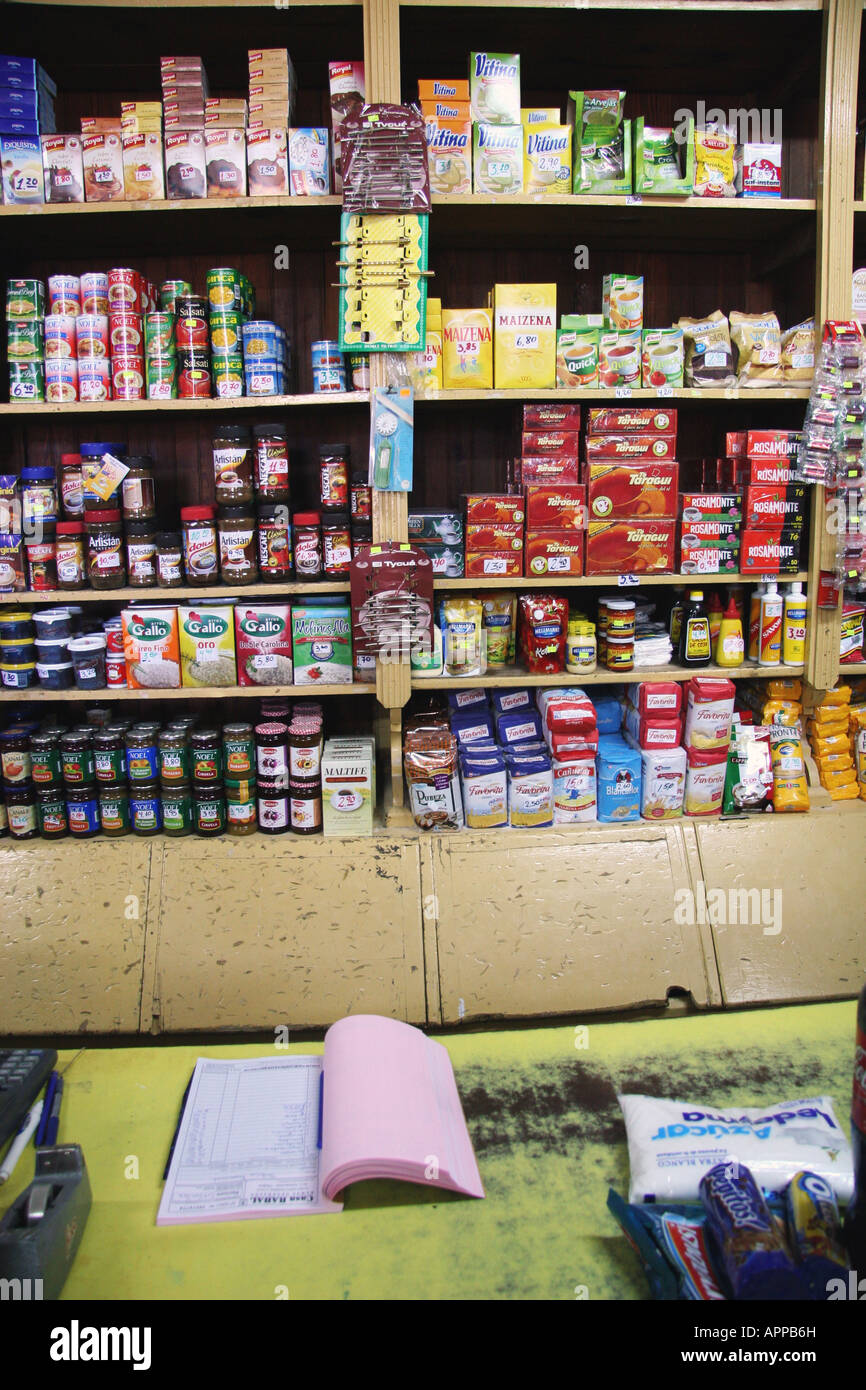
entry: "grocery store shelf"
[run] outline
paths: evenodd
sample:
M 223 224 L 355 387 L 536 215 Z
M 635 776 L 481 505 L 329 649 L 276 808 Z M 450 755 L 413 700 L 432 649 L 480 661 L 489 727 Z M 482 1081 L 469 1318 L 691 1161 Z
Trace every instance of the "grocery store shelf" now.
M 534 589 L 565 588 L 596 588 L 609 585 L 621 577 L 616 574 L 590 576 L 564 577 L 464 578 L 454 579 L 440 578 L 434 579 L 434 590 Z M 761 576 L 756 573 L 747 574 L 726 572 L 706 574 L 649 574 L 636 576 L 638 583 L 621 586 L 626 597 L 629 590 L 642 587 L 757 583 Z M 808 572 L 802 571 L 792 575 L 781 576 L 783 582 L 808 581 Z
M 860 662 L 858 663 L 840 663 L 839 668 L 839 674 L 840 678 L 850 675 L 855 676 L 866 675 L 866 662 Z
M 0 416 L 81 415 L 104 414 L 108 415 L 199 412 L 203 410 L 223 410 L 236 411 L 365 404 L 369 402 L 369 393 L 362 391 L 353 392 L 313 393 L 279 396 L 220 398 L 181 399 L 163 401 L 139 400 L 121 400 L 106 402 L 14 402 L 0 405 Z
M 676 388 L 662 395 L 655 388 L 638 388 L 618 393 L 615 388 L 593 388 L 573 389 L 557 388 L 534 390 L 518 389 L 490 389 L 472 390 L 454 389 L 430 391 L 415 396 L 415 406 L 436 402 L 587 401 L 610 401 L 622 399 L 657 402 L 661 408 L 668 401 L 724 401 L 739 400 L 753 402 L 789 400 L 808 400 L 810 393 L 809 386 L 765 389 L 740 389 L 736 386 L 724 388 Z
M 241 602 L 248 597 L 267 597 L 278 603 L 284 594 L 304 594 L 310 596 L 317 594 L 349 593 L 350 582 L 336 580 L 332 582 L 286 582 L 277 584 L 261 583 L 241 586 L 225 584 L 198 587 L 148 588 L 134 587 L 105 590 L 62 590 L 34 593 L 25 591 L 0 595 L 0 603 L 9 603 L 33 605 L 46 604 L 62 606 L 70 604 L 91 603 L 133 602 L 137 604 L 160 604 L 166 602 L 200 602 L 213 598 L 226 598 Z
M 284 195 L 245 197 L 234 199 L 190 199 L 67 203 L 0 206 L 0 218 L 26 218 L 41 215 L 68 217 L 86 217 L 90 215 L 144 214 L 175 213 L 194 211 L 240 211 L 258 208 L 307 209 L 327 206 L 340 208 L 342 200 L 338 194 L 319 197 Z
M 375 685 L 363 683 L 346 684 L 267 686 L 242 687 L 236 686 L 146 690 L 129 688 L 77 689 L 54 691 L 37 688 L 0 691 L 0 701 L 46 701 L 161 700 L 213 698 L 222 699 L 253 697 L 268 699 L 279 697 L 294 697 L 356 695 L 376 695 Z
M 638 669 L 624 673 L 597 666 L 595 671 L 582 674 L 564 672 L 552 675 L 530 674 L 515 668 L 505 667 L 482 676 L 417 678 L 412 680 L 412 689 L 455 689 L 488 687 L 555 686 L 589 686 L 599 684 L 618 684 L 657 680 L 687 680 L 694 676 L 714 676 L 741 679 L 753 677 L 762 678 L 795 677 L 804 675 L 804 666 L 775 665 L 771 667 L 748 663 L 739 667 L 730 668 L 713 665 L 688 669 L 672 664 L 663 667 Z

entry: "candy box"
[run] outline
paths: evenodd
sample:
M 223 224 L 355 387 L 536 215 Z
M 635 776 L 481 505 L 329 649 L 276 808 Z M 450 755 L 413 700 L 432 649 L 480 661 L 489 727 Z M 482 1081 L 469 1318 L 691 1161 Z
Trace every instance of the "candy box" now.
M 325 604 L 321 605 L 297 605 L 292 608 L 292 631 L 294 684 L 324 685 L 352 683 L 351 611 L 347 604 Z
M 523 125 L 523 180 L 525 192 L 538 195 L 570 193 L 572 180 L 572 128 L 566 125 L 545 125 Z
M 84 199 L 84 175 L 81 136 L 71 135 L 42 135 L 41 139 L 45 202 L 50 203 L 82 203 Z
M 467 524 L 471 522 L 515 523 L 525 521 L 525 503 L 523 497 L 506 494 L 469 494 L 464 496 L 466 518 Z
M 581 409 L 580 404 L 552 402 L 526 403 L 523 407 L 523 430 L 549 430 L 578 431 L 581 423 Z
M 527 531 L 524 547 L 524 573 L 529 576 L 580 576 L 583 572 L 583 556 L 584 544 L 583 535 L 572 530 L 553 530 L 544 532 Z
M 586 504 L 586 488 L 581 485 L 531 485 L 526 488 L 528 529 L 551 528 L 557 530 L 580 531 L 584 529 L 587 517 Z
M 649 435 L 677 436 L 677 410 L 655 407 L 630 406 L 591 408 L 588 413 L 587 436 L 630 433 Z
M 290 610 L 289 604 L 247 603 L 238 601 L 234 609 L 238 685 L 243 686 L 291 686 L 293 679 Z
M 674 568 L 676 521 L 660 519 L 605 521 L 589 519 L 587 532 L 585 574 L 670 573 Z
M 329 194 L 331 182 L 330 173 L 330 143 L 328 131 L 323 128 L 289 128 L 288 133 L 288 158 L 290 191 L 293 195 L 322 196 Z M 250 146 L 250 133 L 248 133 L 248 154 Z
M 164 140 L 164 157 L 166 173 L 166 191 L 169 200 L 205 198 L 206 194 L 206 161 L 204 132 L 200 130 L 186 130 L 174 131 L 166 129 Z
M 295 187 L 294 177 L 289 190 L 289 159 L 286 130 L 282 128 L 262 128 L 246 131 L 246 152 L 248 191 L 250 196 L 261 196 L 286 193 L 313 194 L 329 193 L 328 170 L 329 145 L 326 132 L 322 132 L 325 142 L 316 147 L 320 151 L 322 159 L 322 181 L 317 185 L 315 176 L 311 177 L 307 187 L 303 174 Z M 303 149 L 308 150 L 308 146 L 302 144 Z M 302 132 L 302 141 L 307 133 Z
M 179 606 L 177 612 L 183 687 L 224 687 L 237 685 L 233 612 L 230 604 L 208 604 Z
M 469 120 L 462 118 L 449 119 L 442 117 L 425 119 L 425 127 L 428 155 L 428 167 L 431 192 L 442 194 L 469 194 L 472 190 L 472 126 Z
M 122 610 L 123 647 L 129 688 L 138 689 L 162 689 L 181 688 L 181 671 L 179 647 L 178 612 L 176 608 L 143 605 L 136 608 Z
M 645 435 L 629 432 L 589 435 L 586 440 L 586 458 L 589 464 L 599 461 L 652 464 L 674 460 L 676 451 L 675 436 Z
M 523 128 L 519 125 L 481 124 L 473 125 L 473 192 L 485 194 L 514 194 L 523 192 Z
M 643 467 L 595 462 L 588 465 L 587 472 L 589 514 L 591 518 L 604 519 L 651 517 L 676 517 L 677 507 L 678 463 L 649 463 Z
M 502 126 L 515 126 L 520 130 L 520 55 L 482 52 L 470 53 L 469 88 L 472 121 Z
M 164 200 L 165 196 L 162 138 L 161 134 L 147 133 L 122 135 L 122 157 L 124 184 L 124 200 L 129 201 Z
M 643 328 L 643 277 L 619 274 L 608 274 L 603 277 L 603 315 L 605 329 L 632 331 Z
M 38 134 L 32 136 L 0 134 L 0 159 L 2 163 L 2 185 L 3 201 L 7 204 L 42 204 L 45 200 L 43 164 L 40 138 Z

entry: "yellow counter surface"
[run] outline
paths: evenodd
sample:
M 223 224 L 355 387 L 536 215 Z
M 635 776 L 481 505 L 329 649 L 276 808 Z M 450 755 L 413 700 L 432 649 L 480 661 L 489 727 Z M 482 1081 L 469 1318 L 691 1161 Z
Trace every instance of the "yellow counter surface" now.
M 605 1207 L 609 1185 L 627 1194 L 628 1160 L 617 1090 L 672 1096 L 713 1104 L 767 1104 L 805 1095 L 830 1094 L 845 1125 L 850 1107 L 856 1005 L 844 1002 L 694 1017 L 437 1034 L 449 1049 L 487 1196 L 481 1202 L 398 1183 L 370 1183 L 348 1191 L 342 1215 L 280 1218 L 168 1228 L 155 1227 L 163 1171 L 183 1091 L 198 1056 L 237 1058 L 267 1055 L 267 1045 L 97 1047 L 78 1056 L 66 1077 L 59 1140 L 82 1144 L 93 1189 L 93 1208 L 64 1299 L 182 1299 L 568 1299 L 627 1299 L 645 1299 L 648 1290 L 636 1258 Z M 32 1146 L 0 1196 L 2 1210 L 33 1177 Z M 321 1052 L 321 1044 L 298 1043 L 289 1052 Z

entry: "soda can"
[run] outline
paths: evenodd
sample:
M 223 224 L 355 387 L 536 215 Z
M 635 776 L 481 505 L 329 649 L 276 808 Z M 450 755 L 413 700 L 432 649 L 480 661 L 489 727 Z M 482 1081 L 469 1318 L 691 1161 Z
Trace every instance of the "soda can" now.
M 251 363 L 245 359 L 244 373 L 245 383 L 245 395 L 250 396 L 276 396 L 282 394 L 281 389 L 284 379 L 280 365 L 276 360 L 258 359 Z
M 44 402 L 45 398 L 45 376 L 44 363 L 39 361 L 9 363 L 10 393 L 10 401 Z
M 178 370 L 177 383 L 178 397 L 182 399 L 199 398 L 211 398 L 210 356 L 208 352 L 194 349 L 178 349 Z
M 48 278 L 48 312 L 50 316 L 55 314 L 77 316 L 82 313 L 81 300 L 81 288 L 80 277 L 72 275 L 56 275 Z
M 274 323 L 262 320 L 245 323 L 242 329 L 244 361 L 258 359 L 270 362 L 277 360 L 279 356 L 277 328 Z
M 138 272 L 130 268 L 115 268 L 108 271 L 108 293 L 110 312 L 119 312 L 122 306 L 129 312 L 141 314 L 141 278 Z
M 143 344 L 144 346 L 142 319 L 140 315 L 133 313 L 112 313 L 109 320 L 109 340 L 112 355 L 143 355 Z
M 243 292 L 240 272 L 232 268 L 223 267 L 209 270 L 206 277 L 207 299 L 211 311 L 220 312 L 231 310 L 241 312 L 243 305 Z
M 339 343 L 331 340 L 324 340 L 312 343 L 311 350 L 312 368 L 314 372 L 319 369 L 327 367 L 340 367 L 344 365 Z
M 110 335 L 109 318 L 107 314 L 87 313 L 76 318 L 76 329 L 79 361 L 90 359 L 98 359 L 107 360 L 110 355 Z
M 192 294 L 192 287 L 190 283 L 182 280 L 170 280 L 162 283 L 159 292 L 159 307 L 162 312 L 176 312 L 176 299 L 181 296 L 187 296 Z
M 147 398 L 151 400 L 168 400 L 177 398 L 177 361 L 175 357 L 163 357 L 159 358 L 147 357 L 146 364 Z
M 313 393 L 345 392 L 347 390 L 345 368 L 341 367 L 324 367 L 313 370 Z
M 181 295 L 176 302 L 176 341 L 178 349 L 190 349 L 207 350 L 209 346 L 209 323 L 208 304 L 206 299 L 191 295 Z
M 213 352 L 225 355 L 235 355 L 242 353 L 242 337 L 243 319 L 239 311 L 212 312 L 209 323 L 211 348 Z
M 53 357 L 45 360 L 45 399 L 50 402 L 70 403 L 78 400 L 78 363 L 76 358 Z
M 112 400 L 112 368 L 110 360 L 106 357 L 92 357 L 90 358 L 79 358 L 78 366 L 79 384 L 79 397 L 80 401 L 100 402 Z
M 24 319 L 22 320 L 9 320 L 7 326 L 7 353 L 10 363 L 19 362 L 41 361 L 44 356 L 43 320 L 39 319 Z
M 85 272 L 81 277 L 81 314 L 86 315 L 96 315 L 107 316 L 109 312 L 108 272 Z
M 242 354 L 214 354 L 212 358 L 212 371 L 215 395 L 219 398 L 238 398 L 244 395 L 244 364 Z
M 40 319 L 45 316 L 45 286 L 41 280 L 25 279 L 9 279 L 6 283 L 6 318 L 11 320 Z
M 174 314 L 167 312 L 152 312 L 147 314 L 144 320 L 144 334 L 145 352 L 148 357 L 161 357 L 172 356 L 175 351 L 175 323 Z
M 112 358 L 111 369 L 112 377 L 111 382 L 114 400 L 144 400 L 145 390 L 144 357 L 138 355 L 121 355 Z
M 44 337 L 45 341 L 45 358 L 74 358 L 78 356 L 77 343 L 76 317 L 57 314 L 48 316 L 45 321 Z

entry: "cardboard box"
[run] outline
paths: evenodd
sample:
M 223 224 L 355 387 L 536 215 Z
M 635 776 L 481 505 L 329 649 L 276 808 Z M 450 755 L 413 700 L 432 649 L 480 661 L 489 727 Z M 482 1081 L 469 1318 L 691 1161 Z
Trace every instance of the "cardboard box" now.
M 465 550 L 462 542 L 453 544 L 424 539 L 414 539 L 412 544 L 430 558 L 434 577 L 460 578 L 464 577 L 465 563 Z
M 493 385 L 493 318 L 489 309 L 442 309 L 442 352 L 443 384 L 446 389 L 491 389 Z
M 648 389 L 668 386 L 674 389 L 682 388 L 684 379 L 684 346 L 682 329 L 642 329 L 641 376 L 642 387 Z
M 291 615 L 289 604 L 238 601 L 234 608 L 237 680 L 239 686 L 281 687 L 293 684 Z
M 739 522 L 742 518 L 742 509 L 743 495 L 741 491 L 731 491 L 726 493 L 698 492 L 688 492 L 680 495 L 680 513 L 684 528 L 687 523 L 726 517 Z
M 528 531 L 525 538 L 524 553 L 524 573 L 529 576 L 579 577 L 583 572 L 584 536 L 573 530 Z
M 496 284 L 494 288 L 494 376 L 496 389 L 550 389 L 556 384 L 556 284 Z
M 523 407 L 523 430 L 555 430 L 575 432 L 579 430 L 581 421 L 581 405 L 573 403 L 544 402 L 540 403 L 526 403 Z
M 520 125 L 520 54 L 474 52 L 470 54 L 469 91 L 473 121 L 504 126 Z
M 466 550 L 473 553 L 486 552 L 519 552 L 523 549 L 524 527 L 523 522 L 513 523 L 491 523 L 471 522 L 466 525 Z
M 425 123 L 425 129 L 430 187 L 432 192 L 443 194 L 469 194 L 472 190 L 472 133 L 471 122 L 465 119 L 428 118 Z
M 635 406 L 631 407 L 613 407 L 591 408 L 588 413 L 587 433 L 591 436 L 613 433 L 635 433 L 646 435 L 677 436 L 677 409 Z
M 39 135 L 28 136 L 2 134 L 0 138 L 0 160 L 2 164 L 2 185 L 3 201 L 8 205 L 31 205 L 45 203 L 45 187 L 41 144 Z
M 584 330 L 572 330 L 558 329 L 557 333 L 556 360 L 556 385 L 561 388 L 574 389 L 594 387 L 598 385 L 599 351 L 600 332 L 594 329 Z
M 740 520 L 719 516 L 712 518 L 682 522 L 682 542 L 712 542 L 716 544 L 730 544 L 739 534 Z
M 460 512 L 449 509 L 433 508 L 411 508 L 408 514 L 408 536 L 410 544 L 415 544 L 419 540 L 427 540 L 448 545 L 462 544 L 464 537 L 463 519 Z
M 424 122 L 441 120 L 459 122 L 471 125 L 470 103 L 449 99 L 421 100 L 421 112 Z
M 108 132 L 84 135 L 82 139 L 82 155 L 84 175 L 85 199 L 89 202 L 123 200 L 125 196 L 122 139 L 119 133 Z
M 589 435 L 586 440 L 586 458 L 588 463 L 615 461 L 626 463 L 657 463 L 674 461 L 676 450 L 675 435 L 645 435 L 634 433 Z
M 587 529 L 585 571 L 587 575 L 593 574 L 606 575 L 618 574 L 671 573 L 674 568 L 676 521 L 664 519 L 590 520 Z
M 577 455 L 542 454 L 538 455 L 523 455 L 520 460 L 521 482 L 524 487 L 533 484 L 559 485 L 580 483 L 580 462 Z
M 180 688 L 181 682 L 178 618 L 178 608 L 145 604 L 140 607 L 125 609 L 121 612 L 124 651 L 128 685 L 134 689 L 159 689 Z
M 563 428 L 527 429 L 525 426 L 522 435 L 522 449 L 524 454 L 533 455 L 545 454 L 561 457 L 572 457 L 579 453 L 579 436 L 576 430 Z
M 371 740 L 364 744 L 341 746 L 342 741 L 328 740 L 323 751 L 321 765 L 323 832 L 325 836 L 372 835 L 373 829 L 375 752 Z
M 438 79 L 419 79 L 418 86 L 419 99 L 423 101 L 434 100 L 441 98 L 462 101 L 470 101 L 469 81 L 461 79 L 454 80 Z
M 326 196 L 330 193 L 331 183 L 330 160 L 330 143 L 327 130 L 323 128 L 303 128 L 293 127 L 288 130 L 288 148 L 290 192 L 294 195 L 307 196 Z M 253 135 L 251 131 L 248 135 L 248 144 Z
M 286 129 L 249 130 L 246 135 L 248 190 L 250 196 L 282 195 L 289 191 L 289 164 Z M 327 144 L 324 149 L 327 160 Z M 327 164 L 324 169 L 327 175 Z
M 746 528 L 741 532 L 740 565 L 742 574 L 796 574 L 800 568 L 801 531 L 783 530 L 775 533 Z
M 751 459 L 777 459 L 781 460 L 796 457 L 802 437 L 802 432 L 795 430 L 749 430 L 746 434 L 746 454 Z
M 740 566 L 740 542 L 738 537 L 731 537 L 727 543 L 705 542 L 695 538 L 691 541 L 683 540 L 680 546 L 680 558 L 679 569 L 682 574 L 699 574 L 738 573 Z
M 644 116 L 640 116 L 634 121 L 633 136 L 633 170 L 634 192 L 651 196 L 688 196 L 693 193 L 695 172 L 694 121 L 692 117 L 686 117 L 685 129 L 665 127 L 653 127 L 646 124 Z M 660 166 L 652 156 L 650 140 L 646 139 L 651 133 L 657 135 L 668 134 L 672 137 L 667 149 L 668 161 Z M 669 158 L 672 145 L 677 167 L 672 166 Z
M 351 684 L 353 677 L 351 625 L 351 611 L 348 604 L 335 603 L 317 606 L 296 605 L 292 609 L 292 628 L 294 681 L 296 685 L 308 685 Z
M 567 194 L 571 192 L 572 174 L 572 130 L 570 126 L 554 126 L 529 124 L 523 126 L 524 135 L 523 154 L 523 180 L 525 192 L 538 195 Z
M 740 147 L 739 158 L 735 167 L 735 182 L 738 194 L 746 198 L 765 197 L 781 198 L 782 152 L 781 144 L 775 143 L 746 142 Z
M 363 62 L 332 61 L 328 63 L 331 116 L 331 124 L 334 147 L 334 184 L 335 192 L 340 192 L 342 188 L 340 156 L 341 131 L 346 115 L 354 106 L 362 104 L 365 98 L 365 75 Z
M 464 496 L 465 510 L 467 524 L 471 522 L 508 523 L 524 522 L 526 516 L 524 497 L 505 494 L 469 494 Z
M 84 199 L 84 178 L 82 140 L 78 134 L 62 135 L 41 135 L 45 203 L 82 203 Z
M 639 466 L 593 463 L 587 467 L 589 517 L 600 519 L 624 519 L 632 517 L 675 518 L 677 513 L 678 464 L 672 462 Z
M 522 546 L 519 552 L 471 552 L 467 550 L 465 558 L 465 578 L 500 577 L 520 577 L 523 573 L 523 553 Z
M 230 129 L 207 129 L 205 133 L 207 197 L 234 198 L 247 196 L 246 146 L 244 132 Z
M 523 175 L 523 127 L 519 125 L 480 124 L 473 124 L 473 192 L 488 195 L 518 194 L 524 192 Z
M 603 316 L 605 329 L 628 332 L 643 328 L 643 277 L 623 274 L 608 274 L 603 277 Z
M 759 459 L 748 459 L 748 467 L 737 477 L 746 485 L 789 485 L 796 482 L 794 467 L 797 458 L 793 455 L 788 457 Z
M 167 131 L 164 137 L 164 159 L 166 171 L 166 189 L 168 200 L 205 198 L 207 192 L 206 179 L 206 156 L 204 132 L 197 130 Z
M 529 485 L 526 489 L 527 530 L 547 529 L 575 531 L 582 531 L 587 524 L 586 487 L 582 485 Z
M 641 330 L 638 328 L 633 331 L 605 331 L 599 335 L 599 385 L 612 388 L 622 385 L 634 388 L 639 387 L 641 376 Z
M 802 527 L 807 509 L 805 483 L 780 483 L 768 485 L 749 484 L 746 489 L 745 526 L 758 530 Z
M 210 602 L 201 604 L 179 606 L 177 612 L 179 645 L 183 687 L 208 688 L 233 686 L 238 683 L 236 665 L 233 605 Z
M 165 199 L 162 136 L 157 134 L 122 135 L 122 155 L 124 175 L 124 197 L 126 201 L 149 201 Z

